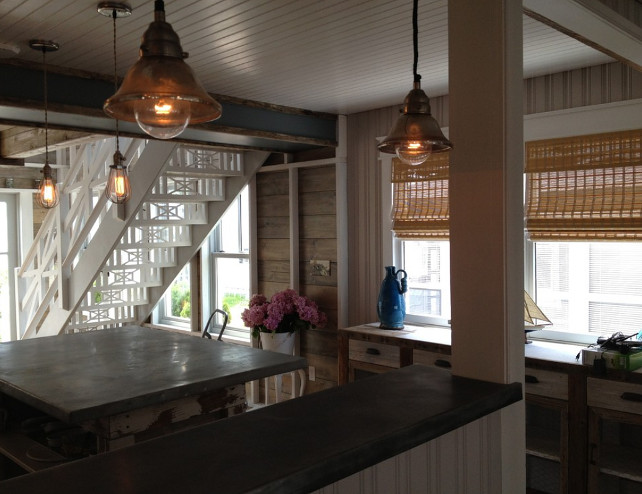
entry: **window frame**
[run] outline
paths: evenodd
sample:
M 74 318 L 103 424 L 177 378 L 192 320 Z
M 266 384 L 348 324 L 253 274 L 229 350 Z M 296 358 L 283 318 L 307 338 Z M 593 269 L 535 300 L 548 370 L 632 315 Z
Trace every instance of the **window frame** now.
M 238 245 L 242 248 L 247 245 L 246 251 L 236 252 L 226 252 L 222 251 L 221 223 L 220 218 L 208 239 L 208 262 L 203 264 L 204 277 L 208 282 L 207 292 L 203 296 L 208 302 L 208 306 L 204 308 L 203 316 L 206 321 L 217 306 L 218 294 L 217 271 L 217 260 L 222 259 L 235 259 L 244 260 L 249 264 L 248 277 L 248 286 L 251 287 L 251 279 L 252 275 L 250 250 L 252 243 L 252 228 L 243 229 L 243 219 L 247 218 L 251 223 L 251 215 L 252 187 L 248 183 L 230 205 L 237 204 L 238 212 Z M 227 325 L 224 335 L 224 339 L 242 345 L 251 346 L 252 340 L 250 329 L 244 326 L 232 325 Z M 247 194 L 247 213 L 242 212 L 243 203 L 240 199 L 243 193 Z M 243 240 L 243 234 L 247 230 L 248 240 Z
M 8 264 L 8 275 L 7 279 L 9 294 L 9 330 L 5 332 L 9 339 L 0 341 L 13 341 L 19 338 L 17 325 L 16 314 L 15 272 L 20 263 L 19 258 L 20 247 L 18 231 L 19 231 L 18 203 L 19 199 L 17 194 L 2 192 L 0 195 L 0 201 L 6 203 L 7 213 L 7 245 L 8 249 L 6 253 Z

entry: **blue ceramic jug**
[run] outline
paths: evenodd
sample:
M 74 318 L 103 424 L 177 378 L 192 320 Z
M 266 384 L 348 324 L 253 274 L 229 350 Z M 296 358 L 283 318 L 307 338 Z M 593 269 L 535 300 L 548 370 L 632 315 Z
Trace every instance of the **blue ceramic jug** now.
M 405 271 L 401 269 L 396 271 L 394 266 L 385 266 L 386 276 L 382 282 L 377 305 L 377 313 L 381 323 L 379 327 L 387 329 L 403 329 L 404 325 L 405 312 L 405 302 L 403 294 L 407 291 L 407 275 Z M 399 273 L 403 275 L 400 281 L 396 278 Z

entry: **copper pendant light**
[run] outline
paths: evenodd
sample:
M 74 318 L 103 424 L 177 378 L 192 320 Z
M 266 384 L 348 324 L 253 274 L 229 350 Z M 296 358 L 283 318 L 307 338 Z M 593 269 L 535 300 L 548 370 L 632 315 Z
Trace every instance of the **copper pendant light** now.
M 40 206 L 47 209 L 54 208 L 59 202 L 59 192 L 52 173 L 52 169 L 49 164 L 48 157 L 48 94 L 47 75 L 46 52 L 55 51 L 59 50 L 59 45 L 52 41 L 35 39 L 29 41 L 29 45 L 32 49 L 37 50 L 42 52 L 43 62 L 43 71 L 44 101 L 45 133 L 45 152 L 44 165 L 42 170 L 43 176 L 38 189 L 37 200 Z
M 221 105 L 206 92 L 197 80 L 191 69 L 184 61 L 187 55 L 182 51 L 179 38 L 169 23 L 165 22 L 164 1 L 155 0 L 154 20 L 143 35 L 140 50 L 140 58 L 129 70 L 119 90 L 104 103 L 104 111 L 111 117 L 126 121 L 137 122 L 141 129 L 153 137 L 161 139 L 169 139 L 181 134 L 188 124 L 202 123 L 219 118 L 222 111 Z
M 414 54 L 413 71 L 414 79 L 413 88 L 405 98 L 402 112 L 388 135 L 378 146 L 381 152 L 397 155 L 402 161 L 411 165 L 419 165 L 426 161 L 432 153 L 442 152 L 451 149 L 452 145 L 448 139 L 444 136 L 437 121 L 432 117 L 431 112 L 429 98 L 421 88 L 420 84 L 421 76 L 417 73 L 418 51 L 418 31 L 417 22 L 418 0 L 413 0 L 413 42 Z
M 104 193 L 107 198 L 113 203 L 120 204 L 127 202 L 131 195 L 131 187 L 127 167 L 124 163 L 125 159 L 119 148 L 119 133 L 118 118 L 116 118 L 116 150 L 113 156 L 113 164 L 111 165 Z M 112 2 L 101 2 L 97 8 L 98 12 L 103 15 L 112 17 L 113 29 L 113 48 L 114 70 L 114 84 L 116 90 L 118 84 L 117 69 L 116 46 L 116 18 L 128 16 L 131 14 L 131 9 L 127 4 Z

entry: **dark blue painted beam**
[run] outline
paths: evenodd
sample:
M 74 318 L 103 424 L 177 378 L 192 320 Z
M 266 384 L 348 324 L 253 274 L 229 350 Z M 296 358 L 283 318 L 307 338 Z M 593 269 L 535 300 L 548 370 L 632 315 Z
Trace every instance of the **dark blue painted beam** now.
M 291 153 L 319 148 L 336 146 L 336 115 L 327 114 L 214 95 L 223 106 L 223 116 L 216 121 L 189 127 L 177 140 L 188 142 L 198 142 L 227 147 L 261 149 L 270 151 Z M 107 78 L 99 75 L 50 67 L 48 71 L 48 93 L 49 125 L 53 128 L 59 128 L 111 134 L 115 128 L 114 120 L 106 116 L 102 110 L 103 101 L 114 93 L 114 84 Z M 0 62 L 0 123 L 29 126 L 42 126 L 44 121 L 43 102 L 43 74 L 41 65 L 12 61 Z M 136 124 L 121 122 L 119 126 L 123 135 L 145 136 Z

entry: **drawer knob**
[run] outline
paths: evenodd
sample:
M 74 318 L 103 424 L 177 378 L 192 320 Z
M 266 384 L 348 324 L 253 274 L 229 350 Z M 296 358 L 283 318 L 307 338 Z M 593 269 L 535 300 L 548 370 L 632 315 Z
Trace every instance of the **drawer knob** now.
M 451 368 L 451 364 L 448 360 L 442 359 L 436 359 L 434 363 L 435 366 L 445 368 Z
M 641 402 L 642 402 L 642 394 L 630 392 L 626 392 L 622 393 L 621 398 L 628 401 Z
M 535 376 L 526 374 L 525 377 L 525 382 L 528 383 L 534 384 L 539 383 L 539 381 L 537 377 Z
M 376 348 L 367 348 L 366 350 L 366 354 L 373 355 L 380 355 L 380 351 Z

